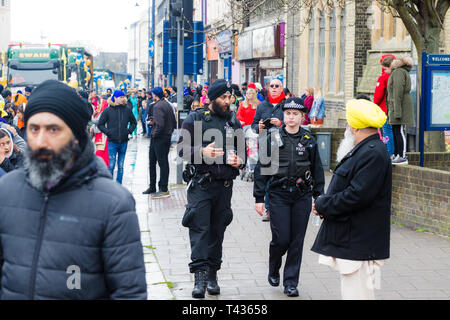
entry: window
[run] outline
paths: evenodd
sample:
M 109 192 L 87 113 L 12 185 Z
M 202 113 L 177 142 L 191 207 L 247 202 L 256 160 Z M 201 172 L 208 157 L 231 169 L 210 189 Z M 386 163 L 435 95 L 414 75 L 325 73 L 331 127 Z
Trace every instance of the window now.
M 340 78 L 340 91 L 344 91 L 345 71 L 345 35 L 346 25 L 345 8 L 343 8 L 341 13 L 341 17 L 337 17 L 337 18 L 341 18 L 341 31 L 340 29 L 341 35 L 341 44 L 340 42 L 341 50 L 341 61 L 339 62 L 341 66 L 341 70 L 340 75 L 336 75 L 341 77 Z
M 319 24 L 320 29 L 319 46 L 319 55 L 318 59 L 319 64 L 318 85 L 322 88 L 324 88 L 324 80 L 325 58 L 325 21 L 326 17 L 325 14 L 325 10 L 323 10 L 322 12 L 321 10 L 320 22 L 320 26 Z
M 329 92 L 335 92 L 336 90 L 336 11 L 334 7 L 331 13 L 330 30 L 330 47 L 329 70 L 329 77 L 328 81 L 329 85 Z
M 309 24 L 310 28 L 309 35 L 309 43 L 308 64 L 308 86 L 313 88 L 314 84 L 314 63 L 315 59 L 314 54 L 314 48 L 315 36 L 314 38 L 315 30 L 315 17 L 314 10 L 311 14 L 311 19 Z

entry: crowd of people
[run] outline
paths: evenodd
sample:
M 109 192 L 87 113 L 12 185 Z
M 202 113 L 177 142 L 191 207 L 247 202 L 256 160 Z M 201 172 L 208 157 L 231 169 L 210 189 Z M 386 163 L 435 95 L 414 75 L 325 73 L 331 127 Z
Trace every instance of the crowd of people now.
M 368 96 L 360 95 L 346 103 L 347 130 L 338 150 L 338 164 L 328 190 L 324 191 L 325 179 L 317 144 L 308 127 L 323 127 L 326 113 L 321 87 L 307 88 L 298 97 L 275 78 L 263 88 L 260 83 L 231 84 L 223 79 L 201 85 L 190 81 L 183 89 L 182 110 L 177 105 L 177 87 L 122 90 L 109 89 L 103 96 L 94 91 L 75 90 L 57 81 L 47 80 L 33 90 L 29 88 L 15 94 L 0 85 L 0 188 L 8 186 L 10 193 L 0 209 L 0 265 L 8 274 L 1 274 L 0 298 L 89 298 L 145 298 L 145 271 L 133 196 L 122 186 L 128 141 L 140 135 L 149 139 L 149 187 L 143 193 L 157 199 L 169 197 L 169 151 L 173 142 L 177 142 L 179 156 L 188 162 L 183 177 L 188 184 L 186 210 L 181 224 L 189 230 L 191 249 L 190 273 L 195 274 L 193 298 L 220 294 L 218 275 L 222 262 L 222 245 L 226 228 L 234 220 L 231 205 L 233 181 L 246 166 L 245 136 L 237 134 L 245 128 L 253 131 L 261 143 L 260 154 L 268 155 L 269 162 L 259 158 L 255 171 L 254 189 L 255 211 L 266 221 L 270 221 L 272 237 L 269 248 L 268 283 L 279 287 L 282 257 L 286 255 L 283 282 L 285 295 L 297 297 L 304 238 L 311 211 L 323 221 L 312 250 L 319 254 L 319 262 L 341 272 L 343 298 L 373 299 L 373 289 L 365 285 L 373 276 L 373 269 L 380 267 L 389 256 L 389 223 L 392 176 L 391 164 L 407 164 L 405 126 L 414 124 L 410 74 L 411 60 L 388 55 L 381 58 L 383 73 L 378 81 L 373 102 Z M 68 265 L 77 265 L 90 274 L 92 287 L 78 295 L 57 285 L 66 275 L 66 266 L 55 266 L 51 252 L 56 252 Z M 42 219 L 32 219 L 36 232 L 34 246 L 42 248 L 37 257 L 28 250 L 20 260 L 17 241 L 26 241 L 23 231 L 33 209 Z M 46 219 L 55 219 L 55 211 L 70 208 L 61 213 L 46 232 L 53 240 L 48 242 L 42 232 Z M 32 274 L 31 292 L 18 286 L 18 280 L 27 272 Z M 55 286 L 50 288 L 38 274 L 57 268 L 51 280 Z M 182 111 L 189 113 L 182 126 L 178 125 L 177 114 Z M 204 132 L 210 129 L 218 130 L 224 141 Z M 195 138 L 198 123 L 202 124 L 199 139 Z M 12 208 L 16 211 L 16 219 L 6 212 Z M 42 259 L 48 264 L 46 269 L 36 259 Z M 14 227 L 14 219 L 21 222 L 21 228 Z M 175 129 L 183 130 L 174 140 Z M 157 186 L 157 164 L 161 170 Z M 108 193 L 108 201 L 97 201 Z M 17 198 L 27 193 L 26 200 Z M 11 237 L 3 237 L 7 229 Z M 76 254 L 67 254 L 72 248 Z

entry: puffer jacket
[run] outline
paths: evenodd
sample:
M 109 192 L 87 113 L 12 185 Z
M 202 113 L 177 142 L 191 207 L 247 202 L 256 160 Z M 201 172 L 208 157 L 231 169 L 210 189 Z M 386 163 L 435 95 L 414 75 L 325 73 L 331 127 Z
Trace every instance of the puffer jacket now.
M 392 125 L 403 125 L 414 126 L 415 121 L 413 100 L 410 93 L 411 89 L 411 80 L 409 72 L 411 71 L 413 64 L 412 58 L 400 58 L 392 62 L 391 67 L 392 71 L 388 81 L 387 90 L 387 96 L 388 122 Z
M 146 289 L 145 268 L 138 221 L 135 210 L 135 202 L 131 194 L 120 185 L 114 182 L 102 160 L 94 155 L 94 145 L 89 143 L 67 176 L 55 187 L 45 194 L 32 187 L 28 179 L 28 173 L 23 169 L 14 171 L 0 180 L 0 190 L 8 190 L 9 196 L 3 198 L 0 210 L 0 300 L 52 299 L 84 299 L 88 300 L 105 299 L 146 299 L 147 295 Z M 79 270 L 78 274 L 73 271 Z

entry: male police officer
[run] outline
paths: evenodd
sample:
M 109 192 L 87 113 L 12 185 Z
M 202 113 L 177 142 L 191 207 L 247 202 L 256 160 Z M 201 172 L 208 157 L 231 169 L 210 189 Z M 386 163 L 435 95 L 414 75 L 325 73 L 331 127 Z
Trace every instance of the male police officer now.
M 324 192 L 324 174 L 316 142 L 310 133 L 300 127 L 304 114 L 308 110 L 302 103 L 301 99 L 295 97 L 287 99 L 283 107 L 284 115 L 284 125 L 279 129 L 270 133 L 267 137 L 267 145 L 261 144 L 260 149 L 260 158 L 255 170 L 254 196 L 256 200 L 256 210 L 261 216 L 264 211 L 264 199 L 266 184 L 269 183 L 268 199 L 271 210 L 271 217 L 270 221 L 272 236 L 269 253 L 269 271 L 268 280 L 271 286 L 278 286 L 280 282 L 279 270 L 281 266 L 282 256 L 287 253 L 283 282 L 285 294 L 290 297 L 298 296 L 297 288 L 302 257 L 303 245 L 308 222 L 312 207 L 312 197 L 316 198 Z
M 193 298 L 204 298 L 206 289 L 210 295 L 220 294 L 220 288 L 217 282 L 217 271 L 221 268 L 222 259 L 222 245 L 226 227 L 231 223 L 233 216 L 231 208 L 231 202 L 233 181 L 239 174 L 239 170 L 245 163 L 245 140 L 240 122 L 233 116 L 230 110 L 231 86 L 226 80 L 220 79 L 214 82 L 209 89 L 208 94 L 211 104 L 206 108 L 197 111 L 189 115 L 183 123 L 178 147 L 179 155 L 189 162 L 184 173 L 185 182 L 190 182 L 187 193 L 188 204 L 182 222 L 183 226 L 189 228 L 191 247 L 191 255 L 190 272 L 195 274 L 195 285 L 192 294 Z

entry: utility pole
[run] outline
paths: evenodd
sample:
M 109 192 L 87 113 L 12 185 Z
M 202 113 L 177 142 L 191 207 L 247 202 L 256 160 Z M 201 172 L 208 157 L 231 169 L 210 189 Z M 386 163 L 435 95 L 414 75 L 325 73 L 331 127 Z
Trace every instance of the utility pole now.
M 177 109 L 179 113 L 183 108 L 184 69 L 184 16 L 184 12 L 181 0 L 177 0 L 181 8 L 181 15 L 177 17 L 177 27 L 178 25 L 177 40 L 178 49 L 177 52 Z M 182 184 L 183 182 L 182 178 L 183 166 L 183 160 L 179 157 L 177 157 L 177 184 Z
M 156 13 L 155 4 L 155 0 L 152 0 L 152 40 L 154 44 L 155 42 L 155 20 L 156 16 L 155 11 Z M 155 85 L 154 81 L 155 73 L 155 57 L 156 49 L 155 47 L 155 52 L 152 57 L 151 68 L 151 77 L 152 75 L 151 82 L 151 86 L 153 89 Z

